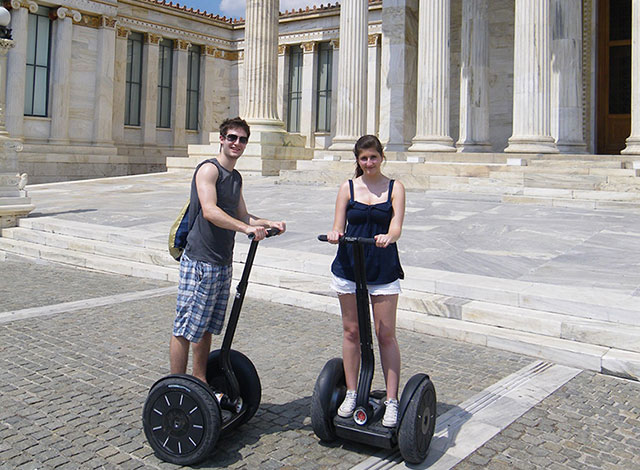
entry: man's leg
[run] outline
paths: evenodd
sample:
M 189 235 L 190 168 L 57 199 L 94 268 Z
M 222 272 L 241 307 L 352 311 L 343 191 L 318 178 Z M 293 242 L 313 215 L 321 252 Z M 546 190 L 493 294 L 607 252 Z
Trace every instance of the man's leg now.
M 171 374 L 185 374 L 188 361 L 188 355 L 190 343 L 187 339 L 181 336 L 172 336 L 170 342 L 170 364 Z
M 198 343 L 193 343 L 193 376 L 201 380 L 206 383 L 206 374 L 208 358 L 210 352 L 211 340 L 211 333 L 206 332 Z

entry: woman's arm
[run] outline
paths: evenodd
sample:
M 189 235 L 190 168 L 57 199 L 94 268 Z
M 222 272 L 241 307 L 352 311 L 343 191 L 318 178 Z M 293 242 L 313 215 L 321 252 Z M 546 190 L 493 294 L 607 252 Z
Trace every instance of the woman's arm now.
M 350 198 L 349 185 L 348 181 L 345 181 L 340 188 L 336 199 L 333 228 L 331 232 L 327 233 L 327 238 L 330 243 L 338 243 L 340 235 L 343 235 L 346 225 L 346 209 Z
M 405 210 L 405 189 L 402 183 L 396 180 L 393 187 L 391 201 L 392 199 L 393 214 L 387 234 L 379 234 L 374 237 L 376 240 L 376 246 L 385 248 L 390 244 L 395 243 L 401 236 Z

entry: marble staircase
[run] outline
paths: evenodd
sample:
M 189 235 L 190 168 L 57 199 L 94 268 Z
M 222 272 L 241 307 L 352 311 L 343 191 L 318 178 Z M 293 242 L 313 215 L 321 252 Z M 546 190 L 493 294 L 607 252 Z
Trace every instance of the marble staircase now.
M 640 328 L 637 321 L 640 314 L 640 297 L 624 294 L 611 289 L 561 286 L 406 266 L 407 280 L 403 282 L 404 294 L 400 297 L 398 323 L 401 328 L 517 352 L 568 365 L 640 380 Z M 178 282 L 178 264 L 168 255 L 164 235 L 141 230 L 117 228 L 50 217 L 22 218 L 18 227 L 1 230 L 0 251 L 102 271 Z M 339 310 L 337 299 L 328 289 L 330 256 L 270 247 L 266 241 L 260 249 L 252 273 L 248 296 L 337 314 Z M 238 239 L 234 275 L 240 275 L 248 243 Z
M 390 176 L 402 180 L 408 190 L 435 190 L 465 192 L 501 195 L 503 202 L 524 204 L 528 203 L 560 207 L 577 207 L 589 209 L 624 210 L 640 211 L 640 161 L 627 156 L 579 155 L 536 155 L 532 156 L 499 154 L 467 154 L 463 153 L 423 155 L 412 157 L 425 160 L 417 162 L 405 161 L 412 156 L 399 153 L 385 163 L 384 172 Z M 354 174 L 354 160 L 334 160 L 327 158 L 297 162 L 296 170 L 284 170 L 280 172 L 279 183 L 337 185 Z

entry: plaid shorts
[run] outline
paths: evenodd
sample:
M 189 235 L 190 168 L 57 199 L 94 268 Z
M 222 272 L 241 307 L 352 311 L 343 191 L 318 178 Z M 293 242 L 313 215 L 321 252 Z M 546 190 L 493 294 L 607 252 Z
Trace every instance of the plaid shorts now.
M 223 326 L 228 302 L 232 276 L 232 265 L 214 265 L 206 262 L 191 260 L 183 253 L 180 265 L 180 277 L 178 289 L 176 313 L 173 329 L 173 336 L 183 337 L 192 342 L 198 343 L 205 332 L 220 334 Z

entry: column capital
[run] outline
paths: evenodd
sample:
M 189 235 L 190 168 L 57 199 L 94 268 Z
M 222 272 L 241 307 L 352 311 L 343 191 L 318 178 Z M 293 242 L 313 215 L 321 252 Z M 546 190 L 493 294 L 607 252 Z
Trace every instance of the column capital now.
M 201 50 L 203 54 L 202 55 L 215 57 L 216 53 L 218 50 L 215 46 L 205 45 Z
M 105 28 L 111 29 L 115 29 L 117 24 L 117 22 L 116 18 L 109 17 L 105 16 L 101 16 L 100 19 L 100 27 Z
M 305 42 L 301 44 L 301 45 L 303 49 L 304 53 L 311 53 L 317 50 L 317 44 L 319 44 L 315 41 L 308 41 L 310 42 Z
M 281 44 L 279 45 L 278 46 L 278 55 L 285 55 L 288 51 L 290 46 L 285 44 Z
M 377 33 L 375 34 L 369 34 L 368 37 L 368 45 L 371 46 L 376 46 L 380 44 L 381 36 L 381 34 Z
M 192 44 L 188 41 L 178 39 L 174 41 L 174 49 L 181 51 L 187 51 L 191 45 Z
M 152 45 L 158 45 L 161 39 L 161 36 L 156 34 L 150 33 L 144 33 L 145 43 Z
M 330 41 L 331 45 L 334 50 L 338 50 L 340 47 L 340 39 L 338 38 L 334 39 L 331 39 Z
M 60 7 L 54 11 L 54 19 L 60 19 L 64 20 L 68 17 L 76 22 L 80 22 L 82 18 L 82 14 L 78 11 L 70 9 L 66 7 Z
M 130 30 L 120 26 L 117 26 L 116 31 L 117 29 L 117 38 L 123 39 L 127 39 L 130 33 Z
M 35 1 L 31 0 L 11 0 L 9 3 L 12 9 L 16 10 L 22 8 L 26 8 L 32 13 L 36 13 L 38 10 L 38 5 Z
M 15 41 L 10 39 L 0 39 L 0 56 L 3 56 L 7 54 L 8 50 L 15 46 Z

